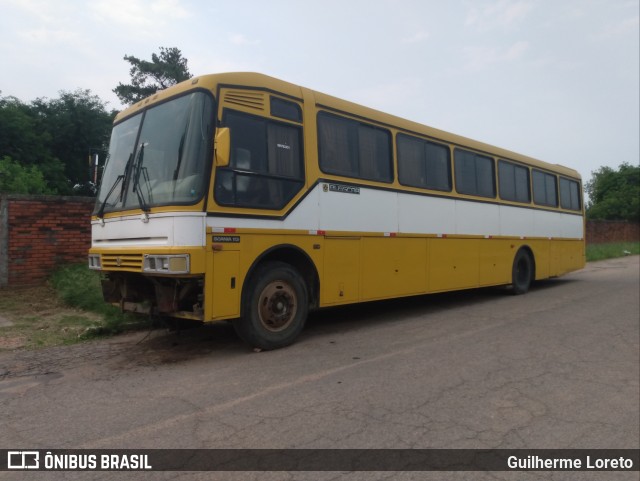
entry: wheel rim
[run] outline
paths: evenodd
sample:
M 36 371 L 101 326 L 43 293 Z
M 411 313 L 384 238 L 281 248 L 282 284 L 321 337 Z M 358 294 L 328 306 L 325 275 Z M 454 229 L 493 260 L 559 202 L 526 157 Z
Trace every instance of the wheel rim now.
M 290 325 L 295 317 L 297 310 L 297 300 L 295 291 L 292 286 L 283 281 L 273 281 L 264 288 L 259 298 L 258 311 L 260 321 L 263 327 L 270 331 L 275 332 L 284 330 Z

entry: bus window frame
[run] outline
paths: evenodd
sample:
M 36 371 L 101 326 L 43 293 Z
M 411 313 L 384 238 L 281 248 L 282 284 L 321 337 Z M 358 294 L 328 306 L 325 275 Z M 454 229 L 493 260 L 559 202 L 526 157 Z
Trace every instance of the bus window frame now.
M 396 161 L 398 173 L 398 183 L 405 187 L 416 188 L 441 192 L 451 193 L 453 190 L 452 162 L 453 157 L 450 145 L 445 143 L 437 142 L 419 137 L 414 135 L 410 135 L 404 132 L 398 132 L 395 137 L 396 157 Z M 406 138 L 410 140 L 419 141 L 424 144 L 428 144 L 444 148 L 447 152 L 447 174 L 448 188 L 444 189 L 422 185 L 416 185 L 408 184 L 402 181 L 400 171 L 401 173 L 400 148 L 400 141 L 402 138 Z
M 484 199 L 491 199 L 498 200 L 496 173 L 496 161 L 495 157 L 485 154 L 480 153 L 468 148 L 455 146 L 453 150 L 453 167 L 455 191 L 457 194 L 462 195 L 476 197 Z M 474 158 L 480 157 L 491 161 L 492 179 L 492 195 L 483 195 L 477 192 L 465 192 L 460 190 L 458 182 L 460 177 L 457 171 L 456 151 L 467 153 L 465 154 L 473 154 Z M 476 186 L 478 186 L 477 171 L 474 165 L 475 178 L 474 178 Z
M 583 203 L 581 193 L 581 183 L 578 181 L 561 175 L 558 176 L 559 198 L 559 202 L 560 208 L 573 211 L 578 212 L 582 210 Z M 574 209 L 572 198 L 571 191 L 569 192 L 570 200 L 569 204 L 572 206 L 566 208 L 563 204 L 562 185 L 562 181 L 568 182 L 570 187 L 574 183 L 577 187 L 577 201 L 578 205 Z
M 532 204 L 532 198 L 531 169 L 529 166 L 513 161 L 507 159 L 499 158 L 497 162 L 497 171 L 496 169 L 498 184 L 498 195 L 501 200 L 508 202 L 512 202 L 522 204 Z M 510 199 L 503 196 L 501 191 L 502 187 L 502 182 L 500 172 L 500 164 L 506 164 L 514 166 L 516 168 L 521 168 L 525 170 L 527 174 L 527 199 L 526 201 L 515 199 Z M 514 182 L 514 192 L 516 192 L 516 185 Z
M 373 122 L 364 122 L 358 119 L 343 115 L 338 115 L 332 112 L 325 110 L 318 110 L 316 117 L 316 128 L 318 155 L 318 166 L 321 172 L 325 174 L 343 177 L 368 182 L 376 182 L 389 185 L 395 183 L 394 140 L 393 135 L 390 129 L 380 126 Z M 388 140 L 388 155 L 389 179 L 370 178 L 359 175 L 354 175 L 350 172 L 341 171 L 329 169 L 322 165 L 323 151 L 323 143 L 321 142 L 320 125 L 320 117 L 332 118 L 344 122 L 349 122 L 363 127 L 377 130 L 385 133 Z M 358 174 L 360 173 L 360 151 L 358 144 L 357 148 Z
M 558 208 L 559 206 L 559 190 L 558 181 L 559 175 L 555 173 L 547 171 L 537 168 L 532 168 L 531 171 L 532 200 L 534 205 L 547 207 Z M 534 177 L 536 173 L 541 174 L 545 176 L 545 202 L 540 202 L 536 201 L 536 196 L 535 181 Z M 547 192 L 547 188 L 546 176 L 550 176 L 554 177 L 555 181 L 554 183 L 555 187 L 555 203 L 546 202 L 548 197 Z

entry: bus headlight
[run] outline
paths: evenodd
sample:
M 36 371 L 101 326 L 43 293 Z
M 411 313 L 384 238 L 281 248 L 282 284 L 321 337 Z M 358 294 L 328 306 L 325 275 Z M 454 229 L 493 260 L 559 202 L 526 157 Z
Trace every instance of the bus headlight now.
M 90 254 L 88 257 L 88 265 L 89 269 L 96 270 L 101 270 L 101 259 L 99 254 Z
M 144 256 L 143 271 L 149 273 L 183 274 L 186 274 L 190 272 L 190 259 L 188 254 L 180 255 L 153 255 L 145 254 Z

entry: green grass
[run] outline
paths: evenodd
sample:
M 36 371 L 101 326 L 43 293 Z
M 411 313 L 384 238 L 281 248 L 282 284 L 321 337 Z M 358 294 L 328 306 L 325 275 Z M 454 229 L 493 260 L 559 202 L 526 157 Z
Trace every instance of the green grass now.
M 113 307 L 105 303 L 102 297 L 99 274 L 93 271 L 89 270 L 85 264 L 75 264 L 65 266 L 57 270 L 51 278 L 51 282 L 59 298 L 67 305 L 85 310 L 107 315 L 112 315 Z
M 131 321 L 131 316 L 122 313 L 118 308 L 106 303 L 103 299 L 99 274 L 88 269 L 87 264 L 74 264 L 63 267 L 56 271 L 51 278 L 51 282 L 58 296 L 66 305 L 98 314 L 104 318 L 102 322 L 86 332 L 85 337 L 90 337 L 95 335 L 110 334 L 121 332 L 124 324 Z
M 640 255 L 640 242 L 622 242 L 620 243 L 590 244 L 586 245 L 586 259 L 588 262 L 612 258 L 621 257 L 628 255 Z
M 105 302 L 103 298 L 99 272 L 92 271 L 84 264 L 71 264 L 60 268 L 53 274 L 50 280 L 58 298 L 68 306 L 98 315 L 101 320 L 85 327 L 78 339 L 84 339 L 120 333 L 126 329 L 148 327 L 151 323 L 149 318 L 122 313 L 119 308 Z

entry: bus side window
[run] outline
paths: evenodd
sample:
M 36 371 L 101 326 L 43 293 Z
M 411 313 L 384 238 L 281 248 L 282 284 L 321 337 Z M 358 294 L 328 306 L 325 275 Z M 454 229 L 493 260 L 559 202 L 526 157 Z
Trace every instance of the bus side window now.
M 451 191 L 450 152 L 447 146 L 402 134 L 397 134 L 397 145 L 399 178 L 401 185 L 446 191 Z
M 454 152 L 454 159 L 456 179 L 456 189 L 459 193 L 491 198 L 495 197 L 496 191 L 495 187 L 494 160 L 490 157 L 478 154 L 474 152 L 456 148 Z
M 323 172 L 355 178 L 389 183 L 393 181 L 393 173 L 391 149 L 391 133 L 386 129 L 339 116 L 325 112 L 319 112 L 317 117 L 318 123 L 318 138 L 319 160 L 320 167 Z
M 533 189 L 534 204 L 556 207 L 558 206 L 557 197 L 556 176 L 552 174 L 546 173 L 535 169 L 532 171 Z
M 560 199 L 561 207 L 565 209 L 576 210 L 580 210 L 581 208 L 579 193 L 579 186 L 578 182 L 560 177 Z

